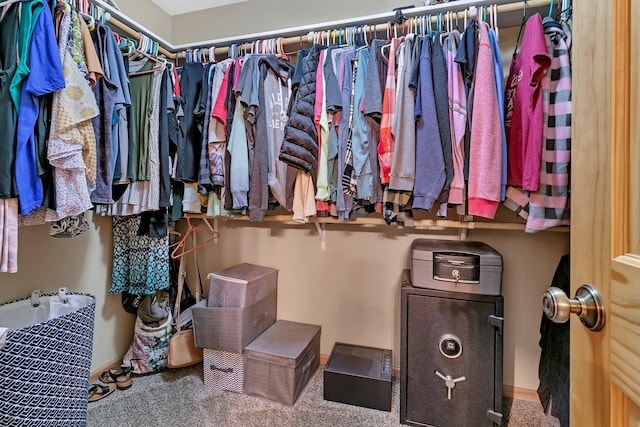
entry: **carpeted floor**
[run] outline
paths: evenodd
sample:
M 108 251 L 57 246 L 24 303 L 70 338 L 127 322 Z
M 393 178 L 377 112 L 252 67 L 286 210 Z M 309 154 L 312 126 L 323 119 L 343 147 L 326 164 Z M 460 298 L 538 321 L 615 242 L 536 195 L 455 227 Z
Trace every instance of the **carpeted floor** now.
M 323 400 L 322 365 L 317 371 L 293 407 L 288 406 L 243 394 L 216 391 L 203 385 L 201 364 L 193 367 L 166 371 L 144 376 L 134 376 L 134 385 L 126 391 L 118 390 L 100 401 L 89 403 L 88 427 L 171 427 L 175 426 L 272 427 L 341 427 L 362 426 L 381 427 L 402 426 L 399 422 L 399 380 L 394 382 L 394 397 L 391 413 Z M 547 426 L 541 404 L 518 400 L 504 399 L 504 413 L 508 420 L 508 426 L 519 427 Z

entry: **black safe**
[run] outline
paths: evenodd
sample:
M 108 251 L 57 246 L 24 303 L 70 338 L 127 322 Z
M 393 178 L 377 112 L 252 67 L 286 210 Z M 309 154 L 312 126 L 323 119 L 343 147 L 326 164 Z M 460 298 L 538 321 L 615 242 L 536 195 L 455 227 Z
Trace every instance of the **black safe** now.
M 386 411 L 391 411 L 392 393 L 392 350 L 341 343 L 336 343 L 324 369 L 324 399 L 364 407 Z
M 404 270 L 401 289 L 401 356 L 400 423 L 414 426 L 459 427 L 493 426 L 502 424 L 503 296 L 474 294 L 411 287 L 409 270 Z

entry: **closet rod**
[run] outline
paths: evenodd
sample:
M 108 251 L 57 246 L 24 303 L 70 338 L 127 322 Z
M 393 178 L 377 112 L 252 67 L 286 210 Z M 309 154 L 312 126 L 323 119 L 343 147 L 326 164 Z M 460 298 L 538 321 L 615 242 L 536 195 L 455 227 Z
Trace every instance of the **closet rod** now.
M 383 17 L 392 18 L 394 14 L 384 14 L 346 20 L 300 27 L 296 27 L 266 32 L 186 44 L 174 46 L 177 58 L 185 58 L 185 53 L 184 49 L 214 47 L 215 54 L 228 55 L 229 45 L 239 42 L 245 42 L 237 47 L 242 51 L 251 49 L 251 41 L 270 39 L 277 37 L 282 37 L 282 46 L 294 46 L 300 48 L 303 43 L 313 43 L 310 37 L 313 32 L 311 28 L 329 30 L 370 23 L 377 18 Z M 455 10 L 453 17 L 463 18 L 465 10 L 473 6 L 479 7 L 497 4 L 497 11 L 501 14 L 510 13 L 515 15 L 518 26 L 521 21 L 522 14 L 517 14 L 524 10 L 525 1 L 512 2 L 485 0 L 471 1 L 459 1 L 415 8 L 402 11 L 406 18 L 431 15 L 432 24 L 436 22 L 438 13 Z M 548 9 L 551 0 L 527 0 L 526 5 L 527 15 L 531 15 L 535 11 Z M 393 31 L 393 25 L 386 22 L 373 25 L 367 30 L 385 34 L 390 27 Z M 283 37 L 283 35 L 299 34 L 295 36 Z M 220 45 L 225 47 L 215 47 Z
M 282 40 L 284 46 L 298 45 L 303 42 L 312 43 L 308 38 L 309 32 L 315 30 L 328 30 L 364 24 L 372 25 L 377 33 L 386 32 L 389 26 L 386 22 L 373 26 L 374 21 L 388 20 L 394 17 L 394 13 L 387 13 L 299 27 L 294 27 L 266 32 L 185 44 L 175 46 L 157 35 L 109 4 L 102 0 L 89 0 L 94 4 L 102 8 L 109 13 L 107 22 L 115 28 L 135 38 L 139 38 L 141 32 L 158 43 L 160 52 L 170 59 L 184 58 L 185 54 L 184 50 L 199 47 L 206 47 L 225 46 L 215 48 L 215 54 L 227 55 L 229 50 L 228 45 L 241 42 L 246 42 L 240 47 L 243 49 L 251 47 L 249 41 L 260 40 L 289 35 Z M 523 10 L 526 1 L 528 14 L 535 9 L 548 7 L 550 0 L 529 0 L 513 2 L 512 0 L 462 0 L 458 1 L 402 10 L 405 17 L 432 15 L 448 11 L 456 11 L 459 19 L 462 15 L 462 11 L 472 6 L 480 7 L 487 5 L 498 4 L 498 13 L 514 13 Z M 432 20 L 437 19 L 433 15 Z

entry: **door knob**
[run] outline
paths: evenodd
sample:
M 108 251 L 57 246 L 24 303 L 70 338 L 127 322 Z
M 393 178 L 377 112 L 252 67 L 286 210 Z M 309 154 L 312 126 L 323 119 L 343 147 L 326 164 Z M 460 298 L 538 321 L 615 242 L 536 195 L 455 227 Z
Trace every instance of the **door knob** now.
M 597 289 L 590 284 L 583 284 L 576 292 L 575 298 L 569 298 L 560 288 L 554 287 L 550 287 L 544 292 L 543 299 L 543 309 L 546 316 L 552 321 L 556 323 L 564 323 L 568 321 L 571 313 L 574 313 L 578 315 L 582 324 L 593 331 L 600 331 L 603 327 L 605 323 L 605 313 L 603 301 Z

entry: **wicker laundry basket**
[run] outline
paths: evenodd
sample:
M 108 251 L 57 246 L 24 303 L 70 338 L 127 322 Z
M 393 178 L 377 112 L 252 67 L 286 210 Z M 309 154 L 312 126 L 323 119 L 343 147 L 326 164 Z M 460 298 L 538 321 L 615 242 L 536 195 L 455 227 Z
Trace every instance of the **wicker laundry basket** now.
M 85 426 L 87 422 L 88 382 L 91 366 L 96 298 L 92 295 L 68 292 L 63 288 L 56 294 L 40 294 L 37 290 L 29 297 L 0 305 L 0 426 Z

